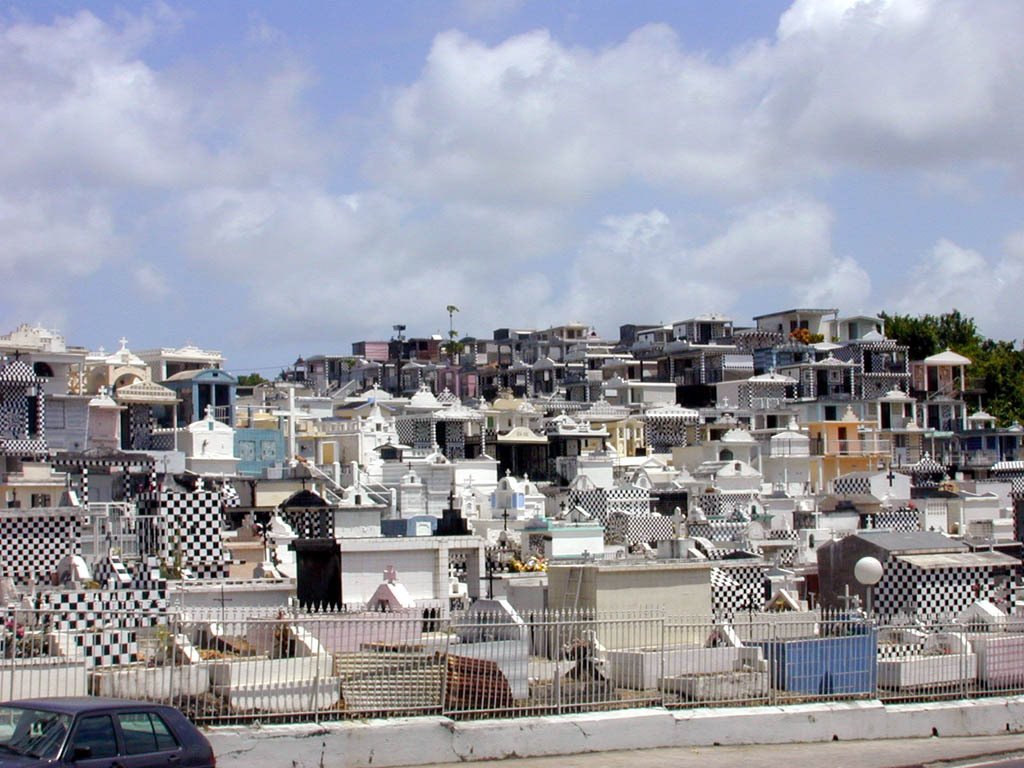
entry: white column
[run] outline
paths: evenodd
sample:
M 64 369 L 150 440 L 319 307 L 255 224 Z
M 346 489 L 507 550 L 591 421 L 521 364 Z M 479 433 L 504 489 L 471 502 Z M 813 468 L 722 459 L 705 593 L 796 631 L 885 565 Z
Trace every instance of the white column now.
M 448 594 L 449 564 L 449 548 L 446 544 L 442 544 L 435 550 L 436 554 L 434 574 L 434 597 L 437 599 L 446 599 Z
M 296 445 L 295 422 L 295 391 L 294 386 L 289 386 L 289 401 L 288 424 L 288 452 L 289 450 L 288 460 L 293 462 L 297 452 Z
M 965 365 L 960 365 L 961 393 L 961 402 L 964 404 L 961 408 L 961 428 L 966 431 L 967 428 L 967 408 L 963 396 L 963 392 L 966 388 L 965 371 Z

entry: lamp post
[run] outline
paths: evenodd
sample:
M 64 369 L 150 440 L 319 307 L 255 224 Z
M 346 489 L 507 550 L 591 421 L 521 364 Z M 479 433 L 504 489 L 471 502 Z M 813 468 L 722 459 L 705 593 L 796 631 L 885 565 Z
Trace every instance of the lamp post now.
M 858 583 L 866 587 L 866 613 L 869 620 L 873 615 L 873 588 L 881 580 L 884 570 L 882 564 L 878 559 L 870 556 L 865 556 L 858 560 L 854 567 L 854 575 Z
M 455 356 L 461 351 L 459 343 L 456 340 L 457 332 L 453 326 L 453 317 L 455 313 L 460 311 L 457 306 L 451 304 L 446 306 L 446 310 L 449 316 L 449 322 L 448 341 L 443 346 L 446 350 L 448 357 L 448 363 L 451 368 L 455 363 Z

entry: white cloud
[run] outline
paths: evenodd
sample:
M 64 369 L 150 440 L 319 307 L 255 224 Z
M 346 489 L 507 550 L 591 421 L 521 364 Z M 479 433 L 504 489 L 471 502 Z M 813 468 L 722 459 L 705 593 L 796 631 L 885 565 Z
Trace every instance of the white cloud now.
M 751 306 L 792 304 L 860 305 L 870 293 L 870 276 L 852 259 L 835 256 L 831 243 L 832 212 L 825 206 L 811 201 L 788 200 L 780 204 L 764 204 L 736 211 L 720 232 L 704 242 L 689 245 L 668 216 L 660 211 L 605 218 L 600 229 L 592 234 L 575 263 L 570 284 L 568 305 L 574 316 L 591 317 L 598 315 L 616 324 L 633 321 L 674 321 L 709 311 L 735 312 L 741 323 Z
M 598 51 L 564 46 L 545 31 L 522 34 L 490 47 L 457 32 L 442 33 L 435 40 L 420 80 L 399 92 L 392 105 L 390 130 L 368 166 L 376 178 L 392 187 L 426 197 L 440 195 L 500 201 L 540 200 L 574 204 L 622 183 L 637 182 L 707 192 L 762 196 L 767 192 L 848 168 L 909 168 L 931 173 L 964 173 L 977 163 L 1022 171 L 1017 137 L 1024 131 L 1024 109 L 1019 94 L 1024 88 L 1024 5 L 993 0 L 941 0 L 873 1 L 798 0 L 780 21 L 777 38 L 748 45 L 720 63 L 684 50 L 671 28 L 655 24 L 635 31 L 620 43 Z
M 0 285 L 4 286 L 3 313 L 10 321 L 20 317 L 33 317 L 71 300 L 73 286 L 97 271 L 109 255 L 119 253 L 123 245 L 114 231 L 111 213 L 106 206 L 84 194 L 39 193 L 14 197 L 0 194 L 0 231 L 3 235 L 3 246 L 0 250 Z
M 196 192 L 180 212 L 187 234 L 190 261 L 231 281 L 245 292 L 251 322 L 262 331 L 271 332 L 282 323 L 316 334 L 343 327 L 355 333 L 378 337 L 398 321 L 431 333 L 446 324 L 443 308 L 450 303 L 466 307 L 464 330 L 480 334 L 480 328 L 494 327 L 535 312 L 552 291 L 537 254 L 562 235 L 551 217 L 531 212 L 498 211 L 479 206 L 464 206 L 428 215 L 376 193 L 334 196 L 313 185 L 285 184 L 255 191 L 224 189 Z
M 1024 229 L 1010 233 L 1004 240 L 1003 247 L 1007 255 L 1007 261 L 1014 263 L 1024 262 Z
M 145 299 L 159 301 L 168 297 L 171 292 L 171 287 L 165 274 L 155 265 L 147 263 L 142 263 L 133 267 L 131 271 L 136 287 Z
M 0 24 L 0 129 L 5 149 L 0 155 L 0 231 L 5 245 L 0 258 L 0 278 L 5 286 L 4 320 L 16 322 L 45 305 L 71 297 L 76 308 L 107 300 L 84 293 L 82 278 L 116 266 L 127 252 L 172 254 L 180 248 L 175 232 L 152 233 L 150 226 L 161 221 L 161 209 L 180 194 L 222 184 L 254 186 L 285 173 L 316 175 L 330 153 L 299 104 L 312 79 L 303 67 L 263 50 L 261 66 L 212 74 L 196 70 L 197 64 L 158 71 L 143 58 L 149 44 L 180 29 L 181 19 L 164 6 L 140 15 L 120 15 L 114 24 L 85 11 L 44 24 L 27 21 Z M 159 278 L 160 264 L 125 267 L 136 288 L 152 296 L 181 288 Z
M 174 33 L 180 23 L 175 16 L 129 17 L 118 27 L 84 11 L 48 25 L 26 23 L 0 25 L 0 127 L 6 145 L 0 157 L 0 176 L 7 186 L 49 186 L 68 183 L 126 190 L 173 190 L 215 183 L 262 183 L 276 173 L 315 173 L 330 155 L 328 143 L 314 130 L 301 102 L 313 79 L 305 66 L 261 48 L 259 60 L 210 73 L 194 63 L 179 69 L 158 70 L 146 63 L 142 54 L 155 35 Z
M 285 39 L 283 33 L 271 24 L 262 13 L 253 11 L 249 13 L 248 24 L 247 37 L 250 42 L 258 44 L 271 43 L 280 43 Z
M 833 216 L 827 207 L 818 203 L 789 200 L 778 203 L 755 206 L 734 220 L 727 231 L 696 253 L 700 267 L 735 277 L 744 282 L 792 283 L 821 276 L 831 256 L 831 231 Z
M 736 118 L 751 98 L 751 84 L 680 50 L 674 32 L 657 24 L 637 31 L 621 44 L 600 52 L 563 47 L 544 30 L 521 35 L 489 48 L 454 31 L 437 36 L 421 79 L 398 95 L 392 108 L 390 134 L 371 160 L 370 172 L 390 186 L 423 196 L 435 194 L 500 201 L 578 201 L 597 191 L 633 178 L 662 183 L 687 183 L 702 188 L 747 188 L 757 181 L 758 168 L 750 162 L 763 140 Z
M 936 168 L 965 161 L 989 161 L 1020 168 L 1016 139 L 1024 117 L 1019 96 L 1024 74 L 1019 52 L 1024 41 L 1024 5 L 987 0 L 845 0 L 798 0 L 781 20 L 773 54 L 774 75 L 765 103 L 772 122 L 787 134 L 784 140 L 795 150 L 802 146 L 825 162 L 882 167 Z
M 840 257 L 832 251 L 833 212 L 819 202 L 791 199 L 759 205 L 742 212 L 724 233 L 696 252 L 697 261 L 709 275 L 736 285 L 737 289 L 763 304 L 776 295 L 779 301 L 786 299 L 797 305 L 830 306 L 859 309 L 870 295 L 871 280 L 864 268 L 850 257 Z
M 253 15 L 241 49 L 216 62 L 186 57 L 158 67 L 149 47 L 188 24 L 164 8 L 111 22 L 86 11 L 48 23 L 0 23 L 0 235 L 0 277 L 25 307 L 69 294 L 73 282 L 112 265 L 125 265 L 135 287 L 156 298 L 182 289 L 180 273 L 223 281 L 228 313 L 257 334 L 278 333 L 300 346 L 308 332 L 380 335 L 398 321 L 427 332 L 444 328 L 446 303 L 463 306 L 462 326 L 478 334 L 503 324 L 547 324 L 577 318 L 601 324 L 680 317 L 711 310 L 733 311 L 741 322 L 751 305 L 820 304 L 871 310 L 870 254 L 836 253 L 832 236 L 844 208 L 823 201 L 820 178 L 882 167 L 917 174 L 905 192 L 970 200 L 991 182 L 977 171 L 1024 174 L 1017 138 L 1024 130 L 1024 5 L 993 0 L 798 0 L 780 21 L 776 35 L 716 57 L 686 49 L 669 26 L 648 25 L 603 48 L 578 48 L 540 29 L 489 45 L 454 30 L 436 36 L 419 78 L 396 88 L 378 119 L 330 115 L 330 84 L 306 61 L 289 53 L 287 36 Z M 993 259 L 941 240 L 905 289 L 905 311 L 946 311 L 955 305 L 1008 328 L 1021 315 L 1013 298 L 1024 263 L 1024 236 L 1018 235 Z M 377 127 L 373 146 L 342 157 L 339 124 Z M 713 221 L 697 235 L 688 225 L 702 214 Z M 494 10 L 516 14 L 518 0 L 508 0 Z M 187 271 L 159 259 L 188 258 Z M 463 13 L 478 13 L 482 5 L 464 0 Z
M 910 314 L 942 314 L 956 308 L 966 315 L 974 317 L 981 332 L 990 337 L 1021 340 L 1020 296 L 1024 293 L 1024 230 L 1006 237 L 1002 255 L 992 258 L 942 238 L 912 266 L 904 283 L 898 286 L 889 301 L 898 312 Z
M 0 158 L 0 172 L 7 183 L 29 185 L 73 180 L 77 183 L 149 185 L 173 183 L 202 157 L 187 139 L 188 102 L 162 85 L 158 76 L 137 57 L 138 49 L 149 40 L 149 26 L 136 23 L 117 30 L 84 11 L 49 26 L 18 24 L 0 28 L 0 126 L 7 148 Z
M 795 303 L 800 305 L 820 307 L 835 307 L 848 314 L 858 313 L 871 314 L 879 310 L 875 307 L 867 305 L 871 295 L 872 281 L 867 271 L 854 259 L 847 257 L 829 259 L 819 273 L 808 277 L 794 293 Z

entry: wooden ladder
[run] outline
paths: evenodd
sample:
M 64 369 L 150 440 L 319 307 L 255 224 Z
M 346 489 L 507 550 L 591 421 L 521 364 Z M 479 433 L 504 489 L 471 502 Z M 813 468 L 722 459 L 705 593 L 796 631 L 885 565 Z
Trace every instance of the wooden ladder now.
M 568 611 L 570 610 L 575 611 L 578 607 L 578 603 L 580 595 L 584 572 L 583 568 L 575 566 L 570 566 L 565 592 L 563 594 L 562 611 Z

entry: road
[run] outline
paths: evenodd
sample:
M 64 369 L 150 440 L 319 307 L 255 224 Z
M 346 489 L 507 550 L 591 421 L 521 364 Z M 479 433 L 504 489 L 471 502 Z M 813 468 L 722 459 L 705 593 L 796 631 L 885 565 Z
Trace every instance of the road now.
M 996 756 L 981 758 L 973 758 L 965 760 L 942 764 L 944 768 L 1024 768 L 1024 753 L 1017 752 L 1010 755 Z
M 485 765 L 503 768 L 732 768 L 738 765 L 755 765 L 759 768 L 793 768 L 797 766 L 826 766 L 830 768 L 974 768 L 1016 768 L 1024 765 L 1024 735 L 1009 735 L 996 737 L 942 738 L 837 742 L 752 746 L 692 747 L 594 753 L 552 757 L 502 760 L 497 764 L 490 762 Z M 467 763 L 451 763 L 420 768 L 440 768 L 444 765 L 457 765 L 467 768 Z

